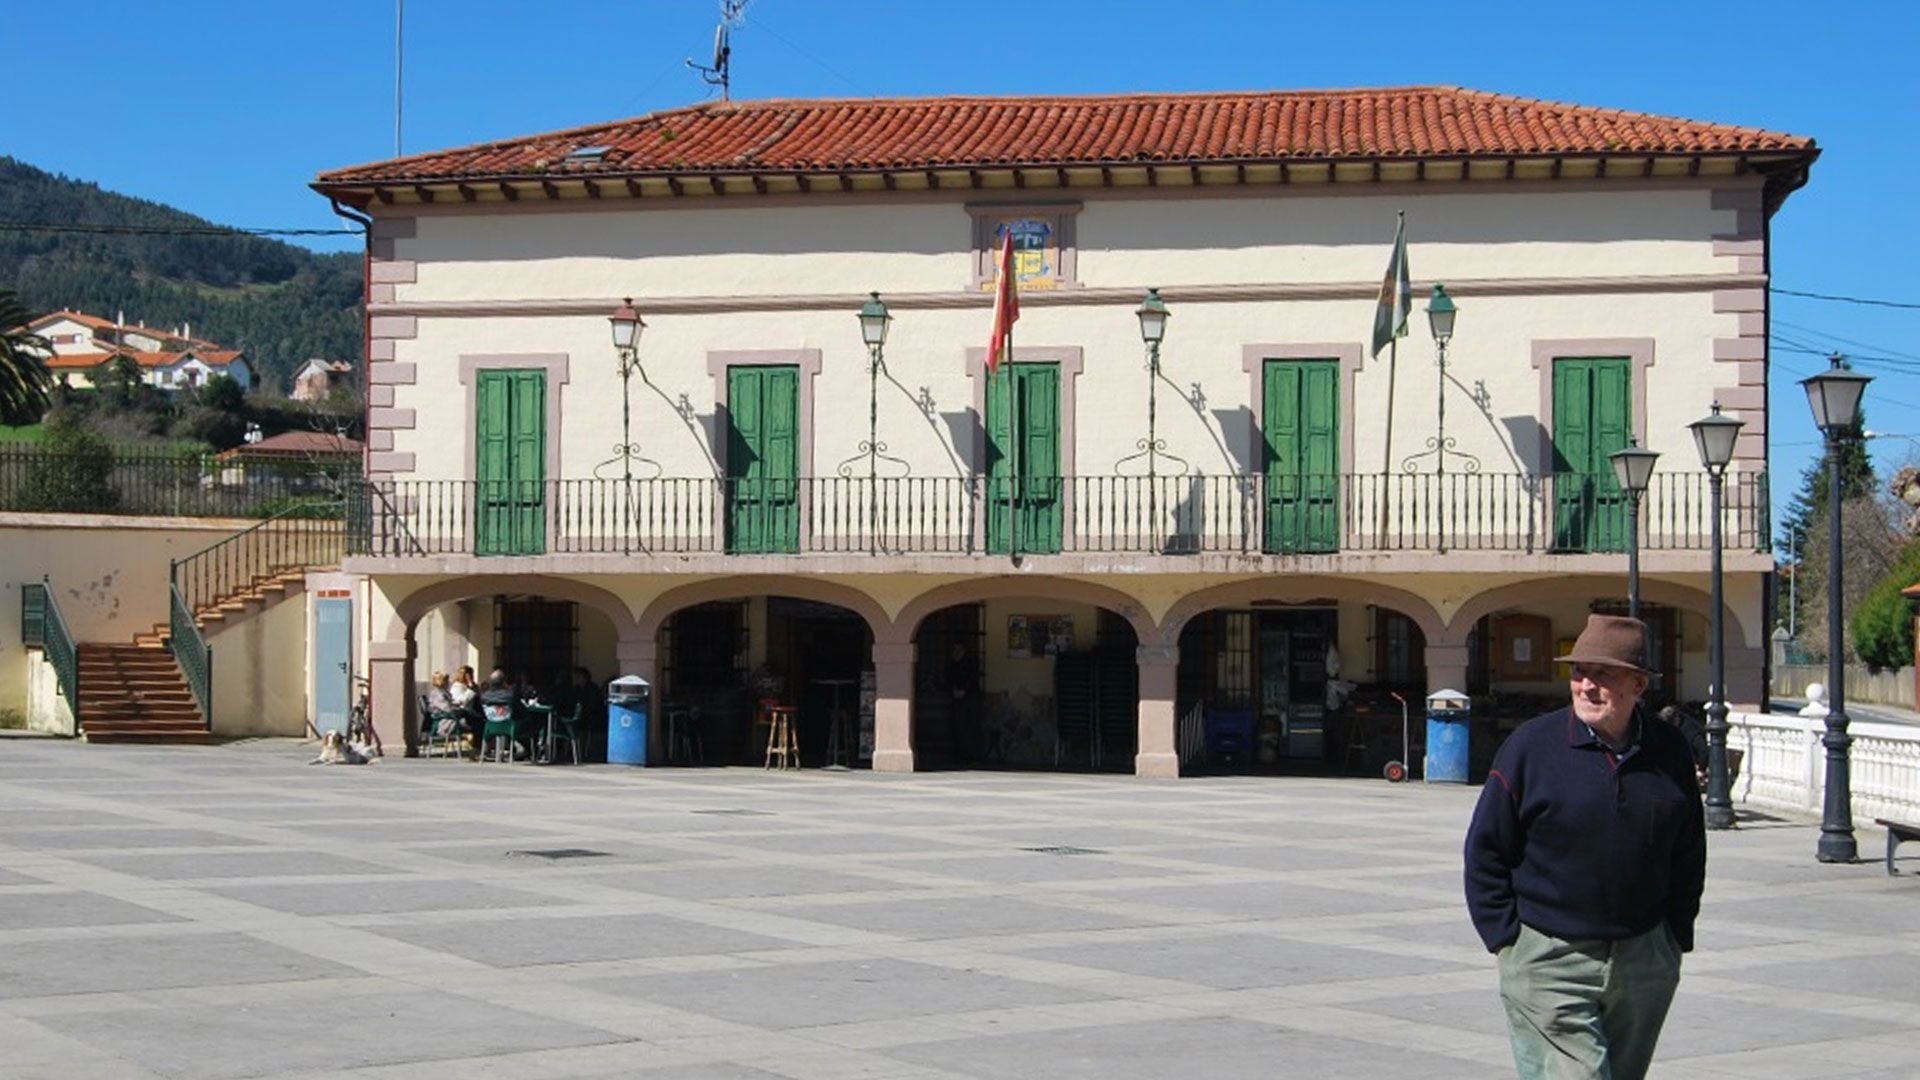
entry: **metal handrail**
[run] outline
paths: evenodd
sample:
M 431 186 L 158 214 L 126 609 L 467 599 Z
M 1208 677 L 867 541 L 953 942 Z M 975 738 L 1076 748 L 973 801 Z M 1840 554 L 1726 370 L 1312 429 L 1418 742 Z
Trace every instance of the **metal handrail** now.
M 202 712 L 203 720 L 210 731 L 212 724 L 212 652 L 191 609 L 176 583 L 170 586 L 169 648 Z
M 318 566 L 337 565 L 345 550 L 346 520 L 336 515 L 315 517 L 312 511 L 333 509 L 331 501 L 298 502 L 249 527 L 172 563 L 170 581 L 196 616 L 223 599 L 281 571 Z
M 1269 555 L 1478 551 L 1613 554 L 1627 550 L 1627 503 L 1610 474 L 1455 473 L 1195 474 L 1172 476 L 1027 476 L 1017 485 L 978 476 L 882 477 L 567 479 L 537 481 L 413 480 L 362 482 L 354 500 L 372 509 L 352 519 L 351 553 L 374 556 L 621 554 L 982 556 L 1016 550 L 1022 554 Z M 1642 550 L 1705 550 L 1711 543 L 1712 508 L 1704 472 L 1656 474 L 1639 508 Z M 1729 476 L 1721 523 L 1729 548 L 1767 552 L 1766 475 Z M 1010 517 L 1017 522 L 1014 545 L 1007 538 Z
M 79 735 L 80 713 L 78 689 L 79 673 L 76 641 L 70 631 L 58 606 L 49 576 L 44 576 L 41 583 L 25 583 L 22 590 L 22 641 L 24 645 L 41 647 L 49 663 L 54 667 L 58 689 L 68 702 L 75 718 L 75 733 Z M 30 606 L 27 597 L 36 590 L 41 600 L 40 620 L 36 629 L 29 615 Z

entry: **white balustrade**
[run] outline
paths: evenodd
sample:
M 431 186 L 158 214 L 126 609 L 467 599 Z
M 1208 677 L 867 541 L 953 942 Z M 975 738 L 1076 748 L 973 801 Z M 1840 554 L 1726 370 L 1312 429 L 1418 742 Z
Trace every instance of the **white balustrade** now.
M 1731 796 L 1736 806 L 1783 809 L 1818 815 L 1823 806 L 1826 763 L 1823 721 L 1798 716 L 1736 712 L 1729 716 L 1728 747 L 1745 753 Z M 1877 817 L 1920 821 L 1920 727 L 1857 721 L 1849 723 L 1852 803 L 1855 825 L 1868 824 Z

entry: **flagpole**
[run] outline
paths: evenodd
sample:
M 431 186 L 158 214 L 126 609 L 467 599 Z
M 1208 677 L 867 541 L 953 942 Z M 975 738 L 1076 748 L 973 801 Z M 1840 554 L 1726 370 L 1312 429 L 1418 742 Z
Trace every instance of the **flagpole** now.
M 1018 519 L 1016 504 L 1020 496 L 1021 454 L 1020 415 L 1021 411 L 1014 365 L 1012 324 L 1010 320 L 1006 330 L 1003 362 L 1006 368 L 1010 440 L 1009 473 L 1010 483 L 1008 506 L 1008 541 L 1010 558 L 1017 560 L 1019 552 L 1017 531 Z
M 1388 494 L 1392 464 L 1391 446 L 1392 442 L 1395 387 L 1397 372 L 1397 335 L 1390 341 L 1389 378 L 1385 416 L 1385 444 L 1381 475 L 1382 485 L 1376 497 L 1379 501 L 1379 523 L 1376 547 L 1383 547 L 1388 530 L 1389 499 Z

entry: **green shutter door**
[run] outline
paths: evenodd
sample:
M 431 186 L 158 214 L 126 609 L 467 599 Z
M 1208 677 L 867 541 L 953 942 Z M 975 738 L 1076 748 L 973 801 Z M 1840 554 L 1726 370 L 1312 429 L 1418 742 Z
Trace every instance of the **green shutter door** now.
M 1630 430 L 1631 370 L 1628 359 L 1557 359 L 1553 366 L 1555 549 L 1573 551 L 1625 551 L 1628 510 L 1614 475 L 1609 455 L 1626 446 Z
M 475 551 L 482 555 L 538 554 L 544 551 L 545 372 L 534 370 L 488 370 L 477 373 Z
M 1336 361 L 1268 360 L 1264 369 L 1264 418 L 1267 495 L 1266 550 L 1270 552 L 1329 552 L 1337 550 L 1339 537 L 1338 370 Z
M 728 369 L 728 412 L 730 425 L 727 463 L 729 520 L 728 551 L 736 553 L 790 553 L 798 551 L 798 443 L 798 368 L 793 366 L 736 366 Z
M 989 377 L 987 389 L 988 477 L 988 552 L 1007 553 L 1009 517 L 1020 553 L 1054 553 L 1061 550 L 1064 480 L 1061 475 L 1059 383 L 1058 364 L 1005 364 L 999 373 Z M 1014 441 L 1009 420 L 1017 411 L 1020 426 L 1018 460 L 1010 460 L 1007 449 Z M 1017 465 L 1017 486 L 1012 472 Z

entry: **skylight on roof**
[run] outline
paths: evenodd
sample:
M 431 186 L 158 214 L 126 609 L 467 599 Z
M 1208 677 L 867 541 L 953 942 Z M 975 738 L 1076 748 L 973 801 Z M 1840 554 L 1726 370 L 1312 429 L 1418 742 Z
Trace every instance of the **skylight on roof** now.
M 596 161 L 604 157 L 611 148 L 605 145 L 594 145 L 575 148 L 566 155 L 566 160 L 572 162 L 581 162 Z

